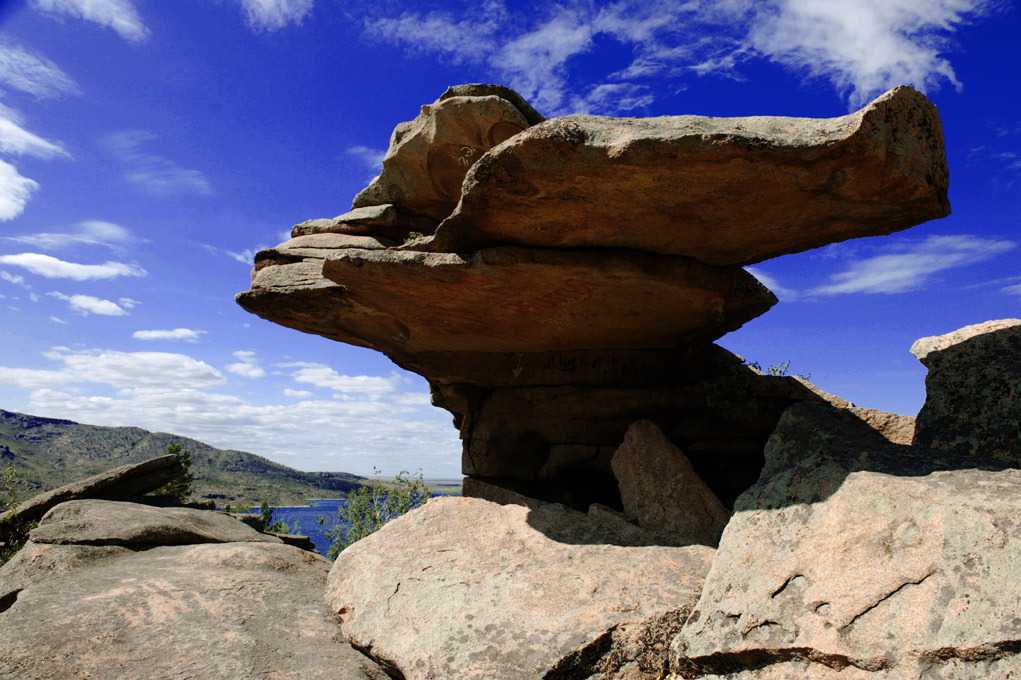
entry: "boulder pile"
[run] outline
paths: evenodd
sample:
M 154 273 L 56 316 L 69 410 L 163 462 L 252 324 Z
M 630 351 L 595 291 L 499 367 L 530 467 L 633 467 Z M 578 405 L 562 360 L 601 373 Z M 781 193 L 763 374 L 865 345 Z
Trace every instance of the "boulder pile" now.
M 434 403 L 452 412 L 463 443 L 462 471 L 470 478 L 584 511 L 594 502 L 625 511 L 610 458 L 632 424 L 647 419 L 680 448 L 707 487 L 727 506 L 759 476 L 765 442 L 787 406 L 800 401 L 851 406 L 796 379 L 762 375 L 712 342 L 768 310 L 777 299 L 742 266 L 850 238 L 888 233 L 949 214 L 948 177 L 938 112 L 924 96 L 907 86 L 891 90 L 858 112 L 834 119 L 665 117 L 646 119 L 575 115 L 546 120 L 509 89 L 500 86 L 472 85 L 451 88 L 412 121 L 397 125 L 379 177 L 357 196 L 349 213 L 296 225 L 291 240 L 256 255 L 251 288 L 236 298 L 245 309 L 287 327 L 378 350 L 429 381 Z

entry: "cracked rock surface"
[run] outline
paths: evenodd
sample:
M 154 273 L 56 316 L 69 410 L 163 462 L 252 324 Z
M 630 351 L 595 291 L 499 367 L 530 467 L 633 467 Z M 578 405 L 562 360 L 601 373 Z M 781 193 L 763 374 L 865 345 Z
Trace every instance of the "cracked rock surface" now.
M 1021 492 L 1021 471 L 994 459 L 957 456 L 949 452 L 896 445 L 845 421 L 837 412 L 801 403 L 787 410 L 766 446 L 766 466 L 760 481 L 739 497 L 696 608 L 673 643 L 672 668 L 678 678 L 828 678 L 848 668 L 848 677 L 900 678 L 905 677 L 1005 678 L 1020 671 L 1021 595 L 1016 584 L 1021 557 L 1021 527 L 1015 503 Z

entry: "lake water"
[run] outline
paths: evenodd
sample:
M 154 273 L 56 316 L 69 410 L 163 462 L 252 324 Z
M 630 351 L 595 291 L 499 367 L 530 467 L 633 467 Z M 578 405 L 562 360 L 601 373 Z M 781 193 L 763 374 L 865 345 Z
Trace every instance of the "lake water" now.
M 273 521 L 283 521 L 291 528 L 297 520 L 299 527 L 299 533 L 310 537 L 315 544 L 317 550 L 324 556 L 332 543 L 324 534 L 324 530 L 339 522 L 338 510 L 346 501 L 342 499 L 325 499 L 309 501 L 315 505 L 310 506 L 288 507 L 273 507 Z M 327 526 L 320 525 L 316 519 L 321 516 L 326 517 Z

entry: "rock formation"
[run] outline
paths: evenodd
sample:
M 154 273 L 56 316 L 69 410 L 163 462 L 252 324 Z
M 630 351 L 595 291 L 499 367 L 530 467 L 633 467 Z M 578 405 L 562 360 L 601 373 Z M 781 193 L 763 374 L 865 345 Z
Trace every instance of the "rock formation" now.
M 584 511 L 593 503 L 624 510 L 610 458 L 632 424 L 645 418 L 663 431 L 725 506 L 755 481 L 762 465 L 764 444 L 785 408 L 798 401 L 851 405 L 793 378 L 763 376 L 711 342 L 766 311 L 777 299 L 740 266 L 854 237 L 885 234 L 948 214 L 946 166 L 939 117 L 931 103 L 909 87 L 893 89 L 857 113 L 834 119 L 665 117 L 646 119 L 575 116 L 545 120 L 510 89 L 473 84 L 451 89 L 413 121 L 396 126 L 380 177 L 356 197 L 350 213 L 296 225 L 290 241 L 256 255 L 251 288 L 236 298 L 245 309 L 285 326 L 383 352 L 401 366 L 428 378 L 435 404 L 451 411 L 463 441 L 463 473 L 512 490 Z
M 277 536 L 261 533 L 225 513 L 192 508 L 165 508 L 120 501 L 82 499 L 58 503 L 45 514 L 25 545 L 0 571 L 0 677 L 39 680 L 61 677 L 122 678 L 135 679 L 173 677 L 218 678 L 290 677 L 383 680 L 388 677 L 378 666 L 338 637 L 322 596 L 331 564 L 320 556 L 286 544 Z

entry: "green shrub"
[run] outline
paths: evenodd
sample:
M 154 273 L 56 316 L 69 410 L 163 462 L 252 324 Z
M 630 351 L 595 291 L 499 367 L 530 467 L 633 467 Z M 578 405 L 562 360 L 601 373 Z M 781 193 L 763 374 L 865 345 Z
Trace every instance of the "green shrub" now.
M 159 495 L 174 495 L 183 503 L 187 503 L 193 490 L 194 477 L 191 471 L 191 452 L 187 450 L 182 452 L 180 445 L 175 443 L 168 446 L 168 453 L 175 456 L 185 469 L 185 474 L 154 491 L 153 493 Z
M 0 487 L 8 498 L 6 511 L 2 517 L 9 534 L 5 543 L 0 543 L 0 565 L 4 564 L 25 545 L 28 539 L 28 533 L 38 525 L 38 521 L 14 520 L 14 513 L 20 502 L 16 486 L 17 475 L 13 465 L 9 462 L 0 478 Z
M 324 532 L 332 542 L 326 556 L 334 560 L 343 549 L 374 532 L 389 521 L 424 504 L 430 497 L 429 489 L 424 482 L 420 470 L 417 478 L 406 477 L 409 471 L 403 470 L 388 484 L 377 478 L 349 494 L 346 503 L 338 509 L 339 522 Z M 328 522 L 321 516 L 318 520 L 323 526 Z M 380 471 L 374 468 L 377 477 Z
M 773 376 L 787 376 L 790 363 L 789 359 L 788 361 L 776 364 L 767 368 L 763 373 Z M 747 365 L 761 371 L 763 370 L 758 362 L 752 362 Z M 801 378 L 807 381 L 810 379 L 810 374 L 796 374 Z

